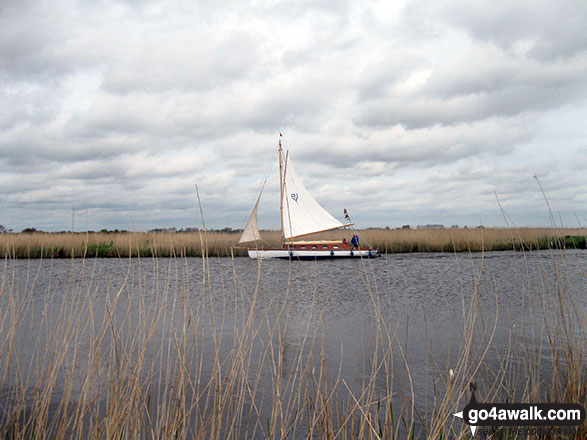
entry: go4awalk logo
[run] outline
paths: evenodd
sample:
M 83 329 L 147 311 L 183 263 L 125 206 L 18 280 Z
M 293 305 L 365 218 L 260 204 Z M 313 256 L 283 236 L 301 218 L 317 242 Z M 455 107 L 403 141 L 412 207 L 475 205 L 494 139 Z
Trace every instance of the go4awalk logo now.
M 478 403 L 475 398 L 476 384 L 470 384 L 471 396 L 470 400 L 463 410 L 452 415 L 463 419 L 470 427 L 473 437 L 478 427 L 483 426 L 525 426 L 564 426 L 569 427 L 582 425 L 586 417 L 586 412 L 583 405 L 576 403 L 530 403 L 526 404 L 516 403 Z

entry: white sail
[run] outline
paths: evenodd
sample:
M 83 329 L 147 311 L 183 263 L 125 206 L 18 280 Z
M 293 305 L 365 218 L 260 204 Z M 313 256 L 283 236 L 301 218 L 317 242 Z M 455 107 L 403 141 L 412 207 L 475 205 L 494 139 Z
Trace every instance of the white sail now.
M 238 244 L 242 243 L 251 242 L 255 241 L 260 240 L 260 234 L 258 229 L 257 216 L 257 211 L 262 192 L 259 195 L 245 227 L 240 238 Z
M 285 168 L 283 212 L 283 227 L 285 239 L 289 239 L 318 232 L 340 228 L 345 226 L 331 215 L 323 208 L 319 204 L 306 189 L 301 182 L 292 164 L 291 159 L 288 157 Z

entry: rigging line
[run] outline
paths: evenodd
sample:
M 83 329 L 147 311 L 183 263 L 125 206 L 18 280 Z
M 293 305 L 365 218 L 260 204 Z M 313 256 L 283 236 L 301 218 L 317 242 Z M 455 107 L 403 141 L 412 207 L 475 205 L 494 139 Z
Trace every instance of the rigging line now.
M 246 219 L 242 229 L 245 227 L 249 217 L 256 202 L 259 196 L 263 191 L 273 167 L 273 165 L 279 149 L 276 149 L 273 154 L 268 164 L 265 172 L 264 177 L 256 192 L 249 210 L 248 211 L 248 215 Z

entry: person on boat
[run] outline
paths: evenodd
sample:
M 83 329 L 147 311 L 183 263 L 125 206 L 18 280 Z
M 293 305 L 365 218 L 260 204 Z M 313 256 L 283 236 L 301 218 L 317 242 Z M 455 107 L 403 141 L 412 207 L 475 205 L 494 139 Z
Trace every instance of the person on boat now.
M 346 246 L 348 245 L 346 238 L 343 238 L 342 243 L 345 247 Z
M 359 246 L 359 239 L 358 235 L 354 234 L 351 240 L 351 245 L 352 243 L 353 247 L 358 248 Z

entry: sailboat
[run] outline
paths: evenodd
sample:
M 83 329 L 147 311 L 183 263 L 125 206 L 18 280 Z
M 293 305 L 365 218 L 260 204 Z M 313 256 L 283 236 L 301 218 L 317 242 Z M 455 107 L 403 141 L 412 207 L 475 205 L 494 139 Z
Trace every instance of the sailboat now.
M 353 226 L 348 215 L 349 223 L 343 224 L 335 218 L 322 207 L 305 188 L 292 163 L 288 149 L 284 155 L 280 138 L 278 151 L 279 159 L 280 182 L 281 248 L 265 248 L 259 245 L 261 238 L 258 227 L 257 218 L 258 205 L 263 191 L 262 188 L 254 205 L 246 225 L 238 242 L 239 246 L 248 243 L 255 243 L 254 247 L 250 244 L 246 247 L 249 257 L 253 259 L 263 258 L 302 259 L 366 258 L 379 256 L 378 250 L 367 247 L 360 247 L 357 240 L 353 245 L 345 240 L 307 240 L 311 235 L 336 230 Z

